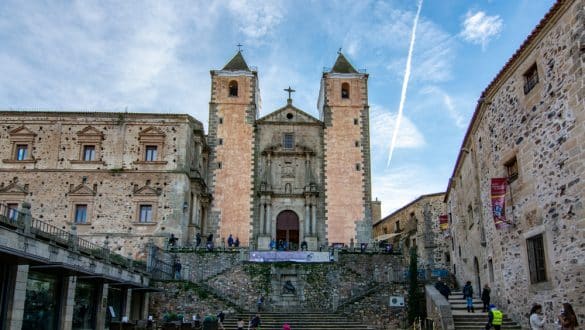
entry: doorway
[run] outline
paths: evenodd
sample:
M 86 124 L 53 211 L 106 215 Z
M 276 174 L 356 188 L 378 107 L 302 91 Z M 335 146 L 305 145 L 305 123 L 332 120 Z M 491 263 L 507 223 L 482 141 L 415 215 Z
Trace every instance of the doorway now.
M 482 288 L 481 283 L 480 274 L 479 263 L 477 257 L 474 257 L 474 267 L 476 278 L 477 288 L 478 288 L 477 292 L 481 295 Z
M 283 249 L 290 250 L 297 250 L 299 243 L 299 219 L 296 213 L 289 210 L 285 210 L 278 214 L 276 221 L 276 240 L 279 245 L 281 241 L 286 243 L 286 247 Z M 278 246 L 279 250 L 282 247 Z

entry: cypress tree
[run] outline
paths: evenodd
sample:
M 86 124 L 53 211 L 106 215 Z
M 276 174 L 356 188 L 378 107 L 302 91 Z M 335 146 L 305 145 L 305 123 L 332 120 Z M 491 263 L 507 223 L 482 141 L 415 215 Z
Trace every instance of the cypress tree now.
M 426 308 L 424 299 L 424 295 L 419 287 L 418 274 L 417 259 L 416 248 L 412 247 L 410 251 L 409 280 L 407 303 L 408 308 L 407 312 L 408 320 L 409 324 L 412 324 L 416 318 L 422 319 L 426 318 Z

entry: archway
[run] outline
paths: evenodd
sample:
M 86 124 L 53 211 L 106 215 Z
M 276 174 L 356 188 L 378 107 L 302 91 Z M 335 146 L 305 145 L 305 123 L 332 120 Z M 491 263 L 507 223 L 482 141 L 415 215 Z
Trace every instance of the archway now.
M 288 250 L 294 250 L 298 249 L 299 241 L 299 219 L 296 213 L 289 210 L 285 210 L 278 214 L 276 221 L 276 239 L 277 243 L 281 241 L 287 242 Z

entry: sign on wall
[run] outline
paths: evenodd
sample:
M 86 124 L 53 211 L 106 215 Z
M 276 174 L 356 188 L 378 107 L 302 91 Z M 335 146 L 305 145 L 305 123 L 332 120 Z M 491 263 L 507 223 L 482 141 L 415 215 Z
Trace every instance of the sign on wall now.
M 505 212 L 505 198 L 507 186 L 508 178 L 491 178 L 491 193 L 492 209 L 494 221 L 496 229 L 500 229 L 504 227 L 506 223 Z

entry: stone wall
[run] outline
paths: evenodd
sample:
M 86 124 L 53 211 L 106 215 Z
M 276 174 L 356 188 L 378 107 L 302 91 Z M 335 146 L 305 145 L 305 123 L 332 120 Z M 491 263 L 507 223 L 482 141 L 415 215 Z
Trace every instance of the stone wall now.
M 464 142 L 447 195 L 449 210 L 452 215 L 452 233 L 455 252 L 454 260 L 459 284 L 471 279 L 477 289 L 487 282 L 492 288 L 492 301 L 517 321 L 527 325 L 527 313 L 533 303 L 541 303 L 550 327 L 563 302 L 571 302 L 581 323 L 585 317 L 585 284 L 582 279 L 585 271 L 585 210 L 583 203 L 585 188 L 585 87 L 583 81 L 585 33 L 584 24 L 584 0 L 571 1 L 559 1 L 483 94 Z M 491 178 L 506 178 L 510 179 L 506 194 L 506 216 L 509 223 L 498 229 L 494 226 L 491 205 Z M 528 241 L 542 237 L 544 278 L 531 277 L 535 268 L 529 265 Z M 536 71 L 538 78 L 534 85 L 527 86 L 527 75 Z
M 383 239 L 389 235 L 394 235 L 386 240 L 393 244 L 395 249 L 401 249 L 405 261 L 409 260 L 409 248 L 416 245 L 419 263 L 419 267 L 434 269 L 451 269 L 450 260 L 451 254 L 449 250 L 449 242 L 445 234 L 439 227 L 439 215 L 447 215 L 446 205 L 443 201 L 444 197 L 444 193 L 439 193 L 420 196 L 415 200 L 377 222 L 373 227 L 374 239 Z
M 0 131 L 0 203 L 19 204 L 24 201 L 31 202 L 33 216 L 58 227 L 68 229 L 75 220 L 76 205 L 86 205 L 86 219 L 76 224 L 79 235 L 101 245 L 107 241 L 111 247 L 121 254 L 144 258 L 146 244 L 150 239 L 162 247 L 172 232 L 182 245 L 190 243 L 193 238 L 188 233 L 188 226 L 197 226 L 204 220 L 199 201 L 207 193 L 197 174 L 204 170 L 204 155 L 205 143 L 201 124 L 187 115 L 171 115 L 108 113 L 69 113 L 1 112 L 3 122 Z M 139 208 L 146 204 L 152 206 L 151 221 L 141 222 Z M 155 161 L 144 161 L 146 145 L 157 145 L 157 154 Z M 29 154 L 23 161 L 16 160 L 15 149 L 17 145 L 27 145 Z M 89 145 L 95 148 L 95 160 L 83 160 L 84 147 Z
M 395 283 L 390 275 L 395 271 L 404 271 L 400 257 L 386 254 L 373 254 L 339 253 L 338 262 L 313 264 L 279 263 L 273 264 L 240 262 L 240 253 L 228 252 L 213 252 L 209 253 L 176 253 L 183 265 L 182 278 L 197 279 L 196 284 L 178 281 L 165 282 L 158 285 L 164 292 L 153 294 L 152 313 L 162 315 L 164 311 L 173 310 L 188 313 L 198 310 L 216 311 L 221 308 L 230 310 L 255 311 L 257 298 L 262 295 L 265 299 L 265 308 L 270 311 L 336 311 L 350 314 L 354 318 L 363 319 L 369 324 L 377 324 L 381 330 L 398 322 L 395 318 L 401 318 L 402 309 L 395 309 L 388 306 L 390 296 L 404 296 L 406 291 L 403 284 Z M 291 281 L 295 288 L 295 293 L 286 292 L 283 287 L 286 281 Z M 196 270 L 200 268 L 214 270 L 210 272 Z M 216 295 L 222 299 L 208 298 Z

